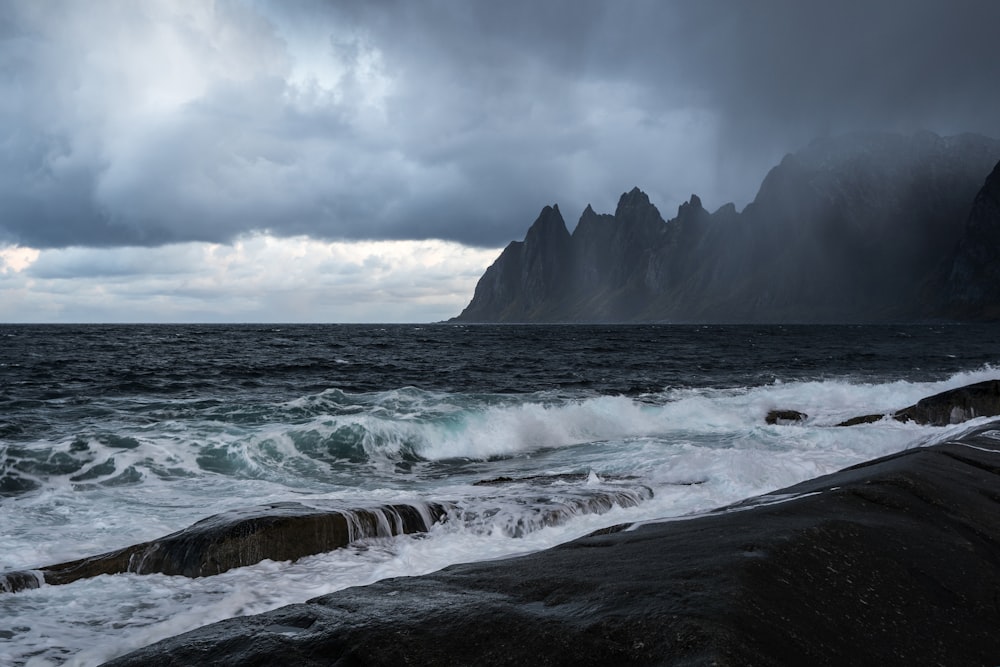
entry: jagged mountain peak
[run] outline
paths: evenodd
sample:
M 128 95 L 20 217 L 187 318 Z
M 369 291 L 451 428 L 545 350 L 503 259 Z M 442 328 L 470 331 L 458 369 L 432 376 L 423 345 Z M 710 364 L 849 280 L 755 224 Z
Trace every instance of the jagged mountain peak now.
M 557 204 L 544 207 L 538 217 L 529 229 L 525 237 L 525 242 L 529 244 L 545 243 L 554 241 L 559 242 L 568 240 L 569 234 Z
M 573 238 L 584 244 L 592 242 L 595 235 L 605 237 L 610 233 L 613 226 L 614 219 L 611 215 L 605 214 L 598 214 L 589 203 L 581 215 L 575 228 L 572 234 Z
M 684 217 L 693 213 L 700 212 L 705 210 L 702 204 L 700 197 L 696 194 L 692 194 L 687 202 L 682 203 L 678 208 L 678 213 L 677 217 L 680 218 Z
M 591 205 L 589 202 L 580 217 L 574 234 L 582 228 L 586 228 L 595 224 L 602 219 L 602 215 L 595 212 Z
M 882 322 L 945 319 L 953 315 L 966 319 L 1000 318 L 1000 245 L 999 171 L 982 182 L 1000 158 L 1000 142 L 973 134 L 942 138 L 927 132 L 909 136 L 869 133 L 820 140 L 784 158 L 765 178 L 753 203 L 740 212 L 730 203 L 709 214 L 695 193 L 678 207 L 678 215 L 667 225 L 645 192 L 636 187 L 621 195 L 614 215 L 598 214 L 588 204 L 571 236 L 556 206 L 544 208 L 521 244 L 508 248 L 482 278 L 471 303 L 458 320 L 488 322 Z M 974 216 L 969 213 L 980 189 Z M 953 305 L 968 304 L 960 314 Z
M 647 194 L 635 186 L 631 191 L 622 194 L 619 200 L 616 210 L 615 217 L 619 218 L 627 216 L 630 211 L 648 208 L 652 205 Z
M 728 202 L 718 208 L 712 215 L 715 216 L 736 216 L 738 213 L 735 204 L 732 202 Z

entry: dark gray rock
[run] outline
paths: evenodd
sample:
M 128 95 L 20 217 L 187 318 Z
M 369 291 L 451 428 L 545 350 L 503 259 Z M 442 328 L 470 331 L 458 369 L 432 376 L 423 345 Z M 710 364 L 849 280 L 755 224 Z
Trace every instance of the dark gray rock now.
M 564 299 L 571 278 L 570 237 L 557 206 L 546 206 L 529 229 L 524 241 L 510 243 L 484 274 L 477 285 L 473 300 L 460 317 L 469 321 L 486 321 L 527 322 L 546 317 L 547 310 Z
M 993 434 L 1000 424 L 991 424 L 952 442 L 902 452 L 699 517 L 609 529 L 550 550 L 518 558 L 454 566 L 426 576 L 385 580 L 259 615 L 227 620 L 161 642 L 108 663 L 115 667 L 146 665 L 298 665 L 399 664 L 422 665 L 608 665 L 698 665 L 994 664 L 1000 652 L 1000 608 L 995 591 L 1000 590 L 1000 443 Z
M 837 424 L 836 426 L 841 427 L 853 426 L 857 425 L 874 423 L 880 421 L 889 415 L 883 414 L 870 414 L 851 418 L 842 422 Z
M 181 531 L 162 538 L 99 555 L 22 572 L 11 572 L 0 575 L 0 591 L 11 592 L 37 587 L 41 580 L 48 584 L 64 584 L 96 575 L 130 572 L 141 574 L 156 573 L 194 577 L 209 576 L 269 559 L 279 561 L 291 560 L 343 547 L 362 538 L 424 532 L 444 516 L 447 508 L 438 502 L 416 505 L 398 504 L 360 508 L 320 510 L 293 501 L 230 511 L 204 519 Z
M 770 425 L 784 425 L 796 423 L 806 420 L 808 415 L 799 411 L 786 409 L 782 410 L 776 409 L 768 412 L 765 418 L 765 422 Z
M 896 420 L 905 422 L 912 421 L 925 425 L 940 426 L 960 423 L 978 417 L 990 417 L 1000 415 L 1000 380 L 990 380 L 947 391 L 922 399 L 915 404 L 896 412 L 893 416 Z
M 18 571 L 10 572 L 0 575 L 0 593 L 10 593 L 39 588 L 44 582 L 44 577 L 40 571 L 35 570 L 31 571 Z
M 194 577 L 209 576 L 266 559 L 285 561 L 340 548 L 367 537 L 382 537 L 425 532 L 437 521 L 454 520 L 473 527 L 484 522 L 492 524 L 497 510 L 470 509 L 453 502 L 429 502 L 328 509 L 287 502 L 230 511 L 208 518 L 172 535 L 104 554 L 35 569 L 0 574 L 0 592 L 15 592 L 48 584 L 64 584 L 92 576 L 128 572 L 140 574 L 158 573 Z M 644 485 L 629 482 L 635 478 L 624 476 L 608 477 L 602 485 L 580 484 L 571 487 L 565 483 L 589 481 L 585 474 L 486 479 L 480 485 L 518 487 L 504 498 L 504 505 L 523 507 L 523 516 L 513 516 L 504 529 L 511 537 L 518 537 L 544 527 L 559 525 L 581 514 L 602 514 L 616 507 L 632 507 L 653 498 L 653 491 Z
M 1000 319 L 1000 162 L 998 162 L 975 199 L 966 226 L 964 237 L 956 253 L 949 278 L 950 300 L 957 317 L 977 316 L 995 320 Z
M 504 476 L 477 481 L 472 486 L 500 486 L 526 483 L 543 488 L 557 484 L 568 482 L 573 483 L 587 482 L 591 475 L 583 473 L 559 473 L 555 474 L 534 475 L 519 477 Z M 604 475 L 602 480 L 627 481 L 638 479 L 633 475 Z M 647 486 L 643 488 L 648 490 Z
M 947 391 L 922 399 L 915 404 L 899 410 L 891 415 L 896 421 L 907 422 L 912 421 L 922 425 L 941 426 L 960 423 L 979 417 L 987 417 L 1000 416 L 1000 380 L 990 380 Z M 889 415 L 874 414 L 856 417 L 837 424 L 837 426 L 850 426 L 877 422 Z

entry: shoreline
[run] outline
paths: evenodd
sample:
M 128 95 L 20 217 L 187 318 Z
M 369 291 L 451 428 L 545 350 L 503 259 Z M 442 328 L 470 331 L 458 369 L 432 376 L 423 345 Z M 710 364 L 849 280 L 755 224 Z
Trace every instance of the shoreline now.
M 697 517 L 614 527 L 541 552 L 510 559 L 456 565 L 428 575 L 384 580 L 253 616 L 228 619 L 164 640 L 108 662 L 115 667 L 145 664 L 269 664 L 276 661 L 307 665 L 352 663 L 465 664 L 690 664 L 859 664 L 988 664 L 999 656 L 1000 523 L 995 520 L 999 508 L 1000 420 L 972 427 L 965 435 L 936 445 L 912 448 Z M 780 495 L 782 502 L 761 502 Z

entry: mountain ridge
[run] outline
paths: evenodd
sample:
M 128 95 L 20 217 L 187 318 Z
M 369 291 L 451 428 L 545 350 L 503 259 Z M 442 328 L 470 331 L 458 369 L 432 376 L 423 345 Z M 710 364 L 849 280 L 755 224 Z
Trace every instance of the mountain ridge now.
M 468 306 L 451 322 L 582 322 L 803 323 L 1000 319 L 1000 141 L 971 133 L 946 137 L 924 132 L 909 136 L 879 133 L 863 133 L 816 140 L 796 153 L 787 155 L 765 175 L 755 199 L 740 211 L 728 203 L 709 213 L 695 193 L 678 207 L 677 215 L 668 221 L 638 187 L 621 195 L 614 215 L 596 213 L 589 204 L 570 234 L 557 206 L 546 206 L 520 242 L 512 242 L 484 273 Z

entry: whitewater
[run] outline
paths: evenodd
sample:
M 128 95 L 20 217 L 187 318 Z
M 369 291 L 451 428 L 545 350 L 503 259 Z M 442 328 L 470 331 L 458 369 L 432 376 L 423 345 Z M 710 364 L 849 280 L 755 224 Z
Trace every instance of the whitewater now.
M 292 501 L 308 506 L 353 508 L 396 503 L 447 503 L 447 517 L 423 534 L 358 539 L 348 547 L 287 562 L 265 561 L 204 578 L 124 573 L 0 595 L 0 665 L 95 665 L 144 645 L 231 616 L 256 613 L 384 578 L 425 574 L 455 563 L 495 559 L 544 549 L 617 523 L 691 516 L 887 454 L 948 439 L 980 422 L 935 428 L 887 420 L 844 429 L 834 425 L 856 415 L 895 411 L 933 393 L 1000 376 L 996 328 L 987 326 L 771 327 L 590 326 L 503 327 L 411 326 L 52 326 L 0 325 L 0 574 L 75 560 L 164 536 L 219 512 Z M 767 425 L 764 417 L 771 409 L 795 409 L 808 416 L 796 424 Z

